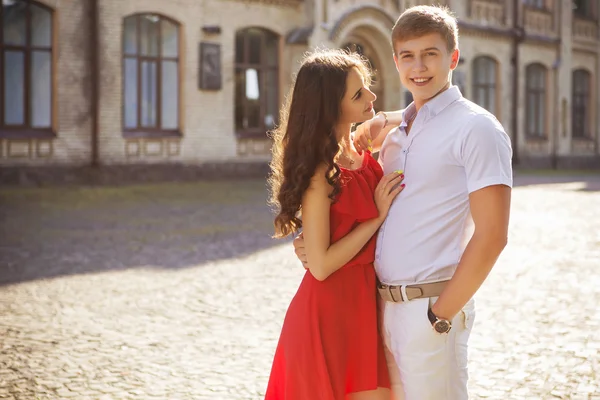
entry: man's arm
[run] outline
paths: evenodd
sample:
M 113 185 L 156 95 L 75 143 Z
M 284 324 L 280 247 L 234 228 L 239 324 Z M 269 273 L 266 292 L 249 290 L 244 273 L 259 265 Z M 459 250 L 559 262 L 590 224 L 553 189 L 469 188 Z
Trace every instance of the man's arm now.
M 491 270 L 507 242 L 511 196 L 512 174 L 510 139 L 498 121 L 492 115 L 480 114 L 469 121 L 469 128 L 465 135 L 456 142 L 455 156 L 465 169 L 471 214 L 474 224 L 474 232 L 460 260 L 454 275 L 432 308 L 433 313 L 440 318 L 450 319 L 459 312 L 479 288 Z
M 464 306 L 476 292 L 485 280 L 507 243 L 511 196 L 511 188 L 504 185 L 492 185 L 471 193 L 469 197 L 471 212 L 475 228 L 474 233 L 465 250 L 454 275 L 432 308 L 433 313 L 439 318 L 451 320 Z

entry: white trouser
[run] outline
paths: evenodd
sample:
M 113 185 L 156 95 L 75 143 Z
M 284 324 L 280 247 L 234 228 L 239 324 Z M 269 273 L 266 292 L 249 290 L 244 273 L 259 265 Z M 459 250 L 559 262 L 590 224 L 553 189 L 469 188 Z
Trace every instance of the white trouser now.
M 448 334 L 438 335 L 433 329 L 427 315 L 428 307 L 435 302 L 438 298 L 425 298 L 399 303 L 383 302 L 383 333 L 394 400 L 459 400 L 468 399 L 467 383 L 468 379 L 467 364 L 467 344 L 475 316 L 474 300 L 470 300 L 452 321 L 452 329 Z

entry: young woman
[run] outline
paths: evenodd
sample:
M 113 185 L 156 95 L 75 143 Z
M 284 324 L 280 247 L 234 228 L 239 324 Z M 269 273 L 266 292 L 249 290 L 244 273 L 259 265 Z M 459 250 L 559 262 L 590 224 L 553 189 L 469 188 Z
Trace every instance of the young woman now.
M 275 237 L 285 237 L 302 229 L 305 234 L 307 271 L 288 309 L 275 355 L 266 394 L 266 400 L 381 400 L 390 398 L 389 379 L 381 336 L 378 330 L 376 279 L 373 265 L 375 249 L 375 234 L 386 216 L 393 200 L 403 188 L 401 174 L 393 173 L 383 177 L 382 169 L 367 151 L 360 156 L 352 145 L 351 132 L 352 125 L 373 118 L 373 101 L 377 98 L 369 89 L 370 71 L 360 56 L 337 50 L 323 50 L 307 56 L 298 72 L 292 93 L 282 114 L 281 125 L 274 133 L 272 172 L 270 179 L 272 202 L 276 207 Z

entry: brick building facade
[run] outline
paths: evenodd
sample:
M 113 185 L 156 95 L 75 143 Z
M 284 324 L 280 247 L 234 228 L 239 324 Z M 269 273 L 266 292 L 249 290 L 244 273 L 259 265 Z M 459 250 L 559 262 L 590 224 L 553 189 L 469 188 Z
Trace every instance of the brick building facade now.
M 265 133 L 277 123 L 278 113 L 303 53 L 314 46 L 351 47 L 367 56 L 377 71 L 374 90 L 378 97 L 376 109 L 395 109 L 405 106 L 411 97 L 400 85 L 392 58 L 388 34 L 397 16 L 408 6 L 431 2 L 412 0 L 3 0 L 0 48 L 0 166 L 188 164 L 268 160 L 270 145 Z M 464 95 L 493 112 L 511 135 L 518 164 L 540 166 L 557 165 L 598 166 L 600 162 L 600 79 L 599 6 L 596 0 L 441 0 L 459 16 L 461 61 L 452 78 Z

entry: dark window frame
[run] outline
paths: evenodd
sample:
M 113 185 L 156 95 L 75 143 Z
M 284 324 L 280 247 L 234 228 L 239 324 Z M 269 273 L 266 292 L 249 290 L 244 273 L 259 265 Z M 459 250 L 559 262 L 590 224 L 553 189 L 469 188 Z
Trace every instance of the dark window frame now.
M 55 18 L 54 9 L 42 3 L 32 0 L 19 0 L 26 4 L 25 21 L 25 45 L 4 44 L 4 5 L 0 6 L 0 138 L 17 139 L 53 138 L 57 135 L 54 130 L 54 121 L 56 89 L 54 84 L 55 76 Z M 50 54 L 50 116 L 49 127 L 33 127 L 31 119 L 31 99 L 32 73 L 31 62 L 33 52 L 46 52 Z M 24 69 L 23 80 L 23 124 L 5 124 L 4 90 L 5 56 L 6 51 L 22 52 Z M 49 40 L 50 46 L 32 46 L 32 28 L 31 23 L 32 19 L 31 4 L 50 12 L 50 36 Z
M 573 14 L 578 18 L 595 21 L 597 20 L 598 4 L 595 8 L 593 2 L 598 0 L 573 0 Z M 581 1 L 584 1 L 584 4 L 576 4 Z
M 135 138 L 146 137 L 150 138 L 173 137 L 181 137 L 181 98 L 182 82 L 181 59 L 182 48 L 181 35 L 181 25 L 178 21 L 158 13 L 149 12 L 131 14 L 122 19 L 122 47 L 121 51 L 122 59 L 122 128 L 124 137 Z M 177 129 L 166 129 L 161 127 L 162 121 L 162 61 L 174 61 L 177 65 L 177 95 L 178 99 L 177 116 Z M 154 111 L 156 115 L 155 126 L 145 126 L 141 124 L 142 108 L 142 62 L 151 62 L 156 64 L 156 107 Z M 136 59 L 136 82 L 136 127 L 126 127 L 126 59 Z M 145 17 L 158 17 L 156 41 L 157 51 L 157 56 L 141 55 L 141 20 Z M 177 57 L 163 56 L 162 51 L 162 19 L 176 25 L 177 35 Z M 125 27 L 128 19 L 135 19 L 136 29 L 135 39 L 136 43 L 136 54 L 127 54 L 125 47 Z
M 238 72 L 249 69 L 256 69 L 259 77 L 260 86 L 259 89 L 259 126 L 239 129 L 237 125 L 237 119 L 234 115 L 235 132 L 237 137 L 242 138 L 267 138 L 267 134 L 269 130 L 264 121 L 267 113 L 267 101 L 266 72 L 274 72 L 277 79 L 277 85 L 274 96 L 278 99 L 279 105 L 280 89 L 280 69 L 279 65 L 280 57 L 280 50 L 279 46 L 280 36 L 276 33 L 265 28 L 259 27 L 249 27 L 238 30 L 235 35 L 235 47 L 236 51 L 234 64 L 235 76 L 237 78 Z M 243 38 L 243 53 L 241 63 L 238 59 L 237 48 L 238 37 L 251 30 L 260 30 L 261 34 L 259 63 L 254 63 L 250 62 L 250 41 L 248 35 Z M 276 44 L 275 64 L 271 65 L 266 61 L 267 41 L 269 39 L 275 40 Z M 242 101 L 243 105 L 243 115 L 248 116 L 248 101 Z M 238 102 L 237 91 L 234 95 L 234 114 L 237 113 Z M 274 126 L 279 123 L 279 110 L 276 111 Z
M 498 79 L 498 62 L 493 58 L 489 56 L 478 56 L 473 61 L 472 90 L 472 98 L 476 103 L 490 112 L 495 115 L 497 114 L 498 103 L 497 99 Z M 493 83 L 488 83 L 490 82 L 483 83 L 480 74 L 485 67 L 490 64 L 494 65 Z M 490 97 L 493 97 L 494 109 L 490 110 L 488 104 L 481 104 L 476 100 L 479 100 L 477 95 L 480 89 L 483 89 L 485 93 L 484 97 L 486 103 Z
M 546 139 L 547 135 L 546 130 L 547 126 L 548 110 L 546 98 L 548 73 L 547 68 L 541 64 L 537 63 L 533 63 L 526 66 L 525 83 L 525 130 L 527 137 L 534 139 Z M 534 74 L 542 73 L 542 87 L 533 87 Z M 534 131 L 530 131 L 529 126 L 529 118 L 534 117 Z M 530 110 L 530 96 L 534 96 L 534 109 Z M 543 108 L 543 118 L 540 127 L 539 124 L 540 119 L 539 115 Z
M 590 121 L 591 115 L 591 93 L 590 89 L 591 79 L 591 73 L 585 69 L 578 69 L 573 71 L 572 80 L 572 122 L 572 137 L 575 138 L 582 139 L 591 138 L 591 125 Z M 584 82 L 577 82 L 580 78 Z

